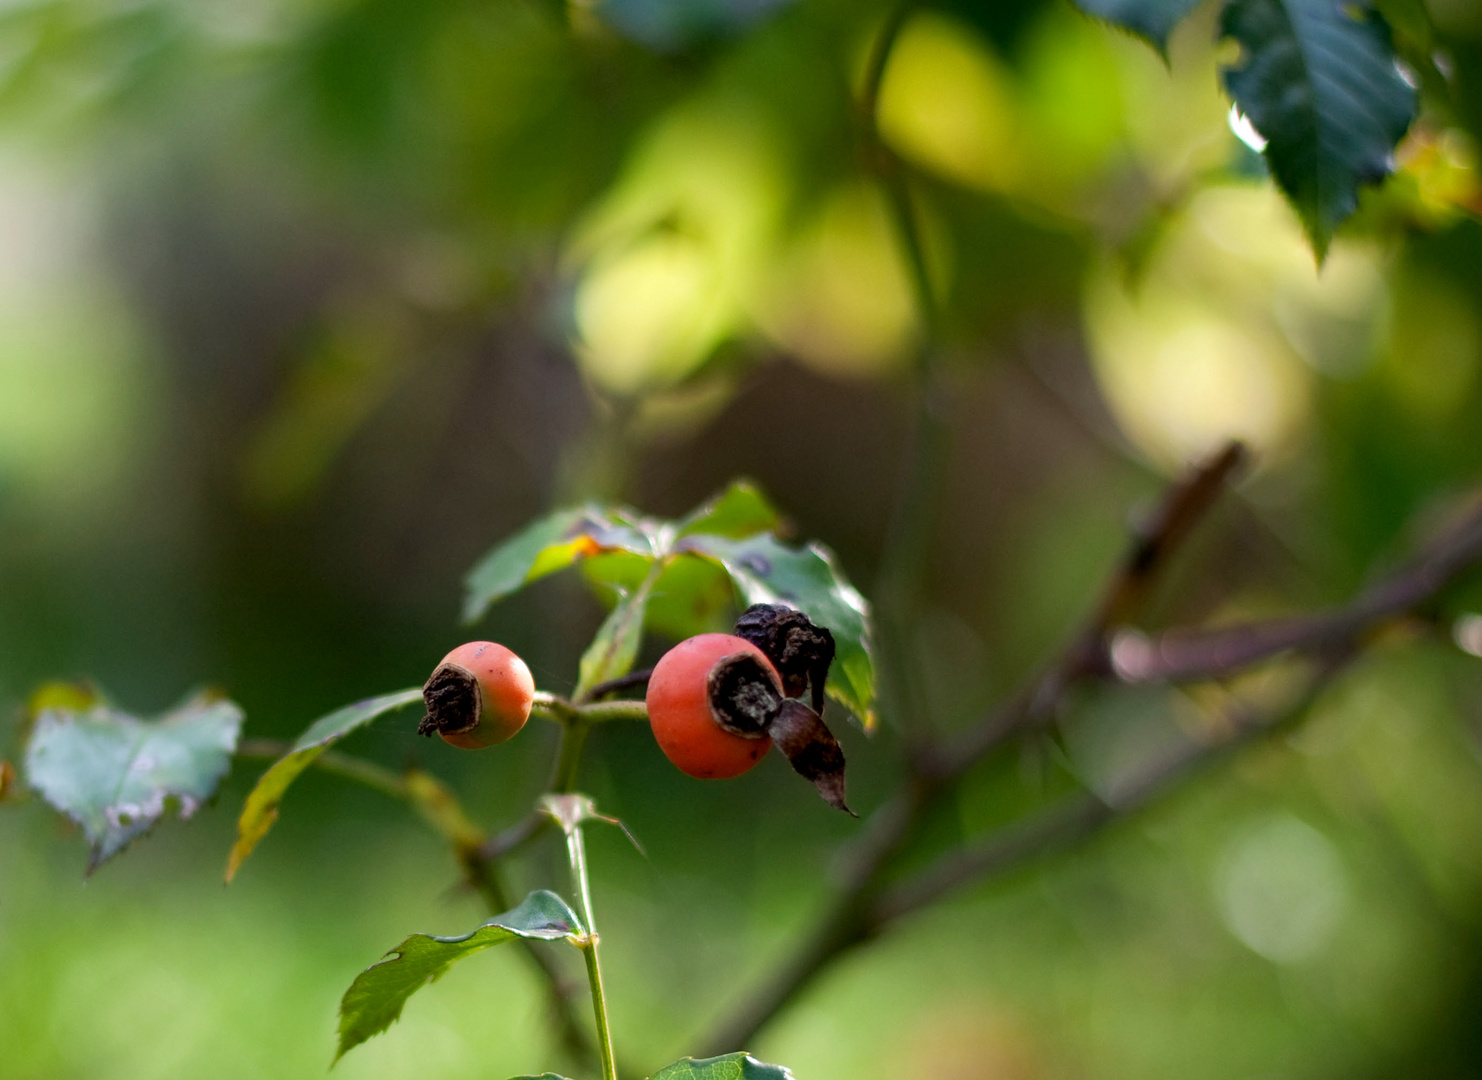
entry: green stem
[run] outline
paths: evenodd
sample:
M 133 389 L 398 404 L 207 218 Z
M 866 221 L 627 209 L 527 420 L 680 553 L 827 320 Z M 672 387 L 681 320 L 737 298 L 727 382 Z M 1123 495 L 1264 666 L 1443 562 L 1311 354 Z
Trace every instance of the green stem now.
M 593 724 L 614 721 L 648 721 L 646 704 L 642 701 L 620 700 L 578 704 L 546 692 L 537 692 L 533 705 L 533 711 L 561 724 L 562 734 L 550 790 L 559 794 L 569 793 L 576 785 L 582 749 Z
M 556 794 L 570 793 L 575 787 L 578 775 L 582 750 L 591 726 L 590 721 L 580 716 L 564 721 L 551 790 Z
M 598 1043 L 602 1058 L 604 1080 L 618 1080 L 606 1008 L 600 965 L 598 957 L 598 940 L 594 934 L 589 940 L 587 947 L 583 950 L 592 993 Z
M 532 710 L 548 719 L 564 724 L 582 720 L 590 724 L 614 721 L 648 721 L 647 705 L 642 701 L 624 699 L 577 704 L 547 692 L 537 692 L 533 701 Z
M 601 1055 L 604 1080 L 618 1080 L 598 953 L 600 941 L 593 912 L 583 838 L 580 824 L 575 824 L 568 833 L 568 850 L 572 872 L 574 888 L 577 894 L 586 931 L 579 946 L 583 951 L 591 990 L 599 1051 Z
M 395 799 L 407 800 L 408 790 L 403 776 L 376 763 L 334 750 L 325 750 L 313 760 L 313 766 L 322 771 L 355 781 Z M 293 745 L 285 741 L 272 739 L 246 739 L 239 744 L 234 752 L 237 757 L 253 759 L 278 759 L 291 751 Z
M 599 723 L 613 721 L 636 721 L 647 722 L 649 717 L 645 702 L 636 700 L 614 700 L 584 705 L 580 707 L 580 715 L 587 723 Z
M 941 327 L 941 302 L 933 286 L 919 212 L 912 198 L 907 167 L 881 139 L 878 126 L 879 97 L 889 58 L 915 3 L 903 0 L 888 15 L 873 46 L 860 105 L 870 161 L 885 198 L 921 322 L 921 334 L 914 365 L 914 424 L 903 481 L 890 521 L 875 594 L 879 600 L 881 641 L 888 663 L 890 689 L 910 735 L 917 742 L 929 734 L 928 711 L 915 669 L 912 641 L 921 606 L 937 507 L 950 452 L 950 440 L 937 389 Z

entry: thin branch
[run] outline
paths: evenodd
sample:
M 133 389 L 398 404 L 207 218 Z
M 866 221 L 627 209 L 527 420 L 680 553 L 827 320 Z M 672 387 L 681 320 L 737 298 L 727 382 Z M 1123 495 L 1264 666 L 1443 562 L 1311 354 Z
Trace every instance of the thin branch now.
M 513 852 L 535 838 L 544 828 L 552 823 L 550 816 L 538 811 L 533 811 L 518 822 L 489 838 L 479 850 L 479 857 L 486 861 L 495 861 Z
M 1244 707 L 1229 710 L 1222 727 L 1227 734 L 1214 742 L 1185 744 L 1155 760 L 1113 794 L 1102 797 L 1090 793 L 1072 798 L 958 850 L 882 894 L 864 916 L 868 934 L 880 933 L 887 925 L 936 902 L 953 891 L 975 881 L 999 877 L 1029 861 L 1063 849 L 1098 832 L 1102 827 L 1141 810 L 1199 772 L 1244 746 L 1290 727 L 1303 719 L 1354 653 L 1347 651 L 1321 663 L 1296 695 L 1281 707 L 1264 716 Z
M 884 871 L 914 831 L 933 796 L 928 789 L 911 783 L 869 817 L 862 837 L 841 859 L 839 880 L 828 907 L 807 936 L 790 951 L 778 969 L 741 1004 L 727 1012 L 724 1023 L 704 1041 L 701 1056 L 715 1056 L 749 1046 L 759 1031 L 775 1016 L 786 1008 L 814 978 L 840 955 L 866 938 L 867 913 Z
M 395 799 L 406 801 L 408 796 L 404 778 L 396 772 L 369 760 L 334 750 L 325 750 L 312 761 L 313 766 L 322 771 L 352 780 Z M 293 745 L 286 740 L 264 739 L 245 739 L 240 742 L 234 752 L 234 756 L 251 759 L 278 759 L 289 753 Z
M 1171 487 L 1154 510 L 1137 529 L 1090 616 L 1037 678 L 1031 681 L 1005 705 L 989 713 L 965 733 L 939 749 L 922 767 L 945 782 L 957 777 L 1024 729 L 1036 726 L 1054 713 L 1069 686 L 1083 677 L 1107 673 L 1107 636 L 1117 623 L 1130 617 L 1146 598 L 1150 588 L 1247 459 L 1243 445 L 1233 440 L 1190 470 L 1182 481 Z
M 1172 491 L 1117 569 L 1090 619 L 1039 677 L 963 737 L 938 750 L 916 756 L 904 788 L 871 817 L 867 832 L 847 859 L 845 876 L 824 915 L 778 972 L 738 1009 L 707 1046 L 714 1054 L 744 1046 L 834 960 L 911 912 L 971 880 L 1004 872 L 1041 853 L 1073 843 L 1118 816 L 1138 809 L 1186 775 L 1244 742 L 1297 721 L 1345 660 L 1360 649 L 1377 624 L 1425 608 L 1450 581 L 1482 560 L 1482 504 L 1410 563 L 1335 611 L 1279 624 L 1250 625 L 1233 631 L 1179 632 L 1156 640 L 1220 644 L 1197 655 L 1204 665 L 1189 662 L 1176 670 L 1193 678 L 1230 674 L 1284 651 L 1295 649 L 1314 655 L 1321 664 L 1307 691 L 1271 719 L 1240 721 L 1236 737 L 1216 746 L 1185 749 L 1174 760 L 1155 763 L 1142 778 L 1111 802 L 1090 796 L 1063 804 L 965 848 L 906 883 L 886 888 L 886 873 L 930 810 L 957 785 L 972 765 L 1014 736 L 1054 716 L 1068 688 L 1082 679 L 1114 677 L 1121 665 L 1106 642 L 1115 619 L 1123 618 L 1208 506 L 1240 460 L 1239 450 L 1227 448 Z
M 1482 506 L 1481 502 L 1453 528 L 1406 565 L 1369 588 L 1345 606 L 1307 615 L 1251 622 L 1207 630 L 1173 630 L 1150 638 L 1121 634 L 1111 645 L 1110 659 L 1115 675 L 1127 682 L 1187 682 L 1219 677 L 1287 652 L 1319 650 L 1354 641 L 1384 623 L 1422 608 L 1443 588 L 1482 559 Z
M 532 712 L 565 725 L 576 723 L 589 724 L 616 721 L 648 721 L 647 705 L 643 701 L 629 700 L 596 701 L 578 704 L 551 693 L 539 691 L 535 694 L 532 706 Z
M 932 282 L 920 216 L 912 196 L 907 166 L 882 139 L 879 129 L 880 94 L 892 51 L 915 5 L 914 0 L 901 0 L 889 11 L 873 43 L 859 100 L 860 122 L 865 161 L 880 185 L 913 295 L 921 329 L 914 366 L 914 418 L 901 486 L 890 519 L 875 590 L 879 615 L 876 621 L 882 651 L 887 659 L 887 688 L 893 692 L 896 713 L 904 730 L 919 745 L 929 734 L 929 712 L 916 670 L 912 646 L 934 528 L 935 514 L 950 455 L 950 434 L 936 385 L 940 351 L 941 303 Z
M 911 771 L 900 792 L 871 816 L 864 836 L 845 857 L 845 871 L 826 912 L 788 960 L 743 1005 L 729 1013 L 726 1024 L 705 1044 L 707 1053 L 724 1053 L 750 1044 L 756 1033 L 838 956 L 873 935 L 871 907 L 892 862 L 939 800 L 951 791 L 973 764 L 1021 731 L 1053 713 L 1071 683 L 1101 667 L 1086 660 L 1098 652 L 1090 646 L 1104 637 L 1108 613 L 1125 613 L 1131 598 L 1145 596 L 1148 583 L 1163 567 L 1239 464 L 1243 452 L 1233 443 L 1191 471 L 1185 481 L 1173 487 L 1142 529 L 1138 530 L 1086 626 L 1074 634 L 1041 676 L 1032 680 L 1003 707 L 988 715 L 964 736 L 944 746 L 922 748 L 911 758 Z
M 1129 618 L 1140 608 L 1156 578 L 1196 525 L 1203 520 L 1219 496 L 1247 462 L 1248 454 L 1242 442 L 1232 440 L 1209 457 L 1166 495 L 1153 515 L 1138 529 L 1118 571 L 1113 576 L 1085 632 L 1087 643 L 1103 641 L 1108 630 Z
M 588 690 L 587 695 L 588 699 L 594 701 L 613 693 L 642 686 L 646 686 L 653 673 L 654 668 L 650 667 L 631 672 L 625 675 L 597 683 Z
M 860 117 L 868 147 L 872 149 L 883 145 L 878 132 L 878 109 L 880 92 L 890 56 L 903 25 L 915 6 L 914 0 L 899 0 L 888 13 L 873 43 L 867 65 L 858 104 Z

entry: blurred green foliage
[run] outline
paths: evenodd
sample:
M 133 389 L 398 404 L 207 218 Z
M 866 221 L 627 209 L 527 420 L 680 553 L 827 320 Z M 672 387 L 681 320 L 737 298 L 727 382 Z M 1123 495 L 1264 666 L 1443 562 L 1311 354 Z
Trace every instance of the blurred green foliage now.
M 420 681 L 457 640 L 461 580 L 478 555 L 554 505 L 605 497 L 676 517 L 740 474 L 756 478 L 804 536 L 824 539 L 866 594 L 880 567 L 911 424 L 912 367 L 924 328 L 854 106 L 883 4 L 502 0 L 9 0 L 0 6 L 0 759 L 18 761 L 23 701 L 40 681 L 87 674 L 139 713 L 163 711 L 190 685 L 222 685 L 245 708 L 250 736 L 288 738 L 343 703 Z M 934 508 L 920 623 L 906 644 L 938 730 L 959 728 L 1031 671 L 1088 607 L 1137 508 L 1186 460 L 1231 434 L 1255 447 L 1259 467 L 1183 555 L 1147 617 L 1151 626 L 1286 611 L 1341 600 L 1482 475 L 1482 244 L 1476 134 L 1482 121 L 1482 17 L 1468 0 L 1428 0 L 1426 22 L 1398 26 L 1406 53 L 1437 61 L 1388 184 L 1365 192 L 1319 273 L 1296 218 L 1230 125 L 1212 5 L 1198 7 L 1158 54 L 1057 2 L 923 4 L 904 25 L 880 87 L 880 133 L 908 168 L 942 316 L 939 400 L 953 450 Z M 1090 845 L 955 900 L 836 968 L 751 1049 L 801 1078 L 1470 1077 L 1482 1061 L 1482 661 L 1424 629 L 1392 635 L 1336 686 L 1300 733 L 1245 754 Z M 33 797 L 0 805 L 0 1075 L 7 1080 L 306 1077 L 331 1060 L 335 1006 L 350 977 L 411 930 L 457 933 L 486 917 L 438 840 L 377 794 L 308 772 L 272 838 L 225 893 L 217 878 L 255 768 L 238 762 L 216 805 L 159 832 L 82 885 L 86 847 Z M 633 1061 L 669 1062 L 784 950 L 824 895 L 829 854 L 854 831 L 776 762 L 723 785 L 681 777 L 635 725 L 595 731 L 582 783 L 645 842 L 647 862 L 612 835 L 591 838 L 614 1027 Z M 337 1076 L 500 1076 L 557 1066 L 524 958 L 496 950 L 421 992 L 394 1029 L 338 1065 Z M 988 761 L 931 829 L 936 846 L 1001 823 L 1076 783 L 1110 785 L 1141 754 L 1212 720 L 1202 692 L 1088 691 L 1061 734 Z M 464 755 L 389 721 L 353 735 L 346 748 L 396 768 L 417 761 L 447 780 L 482 826 L 516 821 L 546 781 L 554 732 L 536 727 L 496 751 Z M 477 632 L 519 649 L 543 687 L 565 692 L 604 613 L 587 583 L 570 576 L 543 581 L 494 610 Z M 874 808 L 896 779 L 900 736 L 886 717 L 875 738 L 835 724 L 850 757 L 851 803 Z M 1476 584 L 1447 596 L 1435 622 L 1475 651 Z M 520 889 L 563 881 L 550 844 L 511 874 Z

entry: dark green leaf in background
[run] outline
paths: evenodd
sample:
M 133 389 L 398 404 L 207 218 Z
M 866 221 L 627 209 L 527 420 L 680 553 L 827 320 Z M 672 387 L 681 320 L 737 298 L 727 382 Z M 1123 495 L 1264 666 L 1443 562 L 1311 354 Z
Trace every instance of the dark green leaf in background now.
M 684 1058 L 660 1070 L 651 1080 L 793 1080 L 793 1074 L 784 1067 L 764 1063 L 745 1053 L 734 1053 L 706 1059 Z
M 746 30 L 774 10 L 790 4 L 793 0 L 600 0 L 595 6 L 603 19 L 625 36 L 652 49 L 665 52 L 680 50 L 707 40 L 736 34 Z
M 188 817 L 213 794 L 229 767 L 243 720 L 242 710 L 230 701 L 200 696 L 154 722 L 143 721 L 100 703 L 82 712 L 52 706 L 39 712 L 27 748 L 25 764 L 26 782 L 55 807 L 80 824 L 92 848 L 89 872 L 150 828 L 170 809 L 176 808 L 180 817 Z
M 1267 143 L 1264 153 L 1276 181 L 1294 205 L 1320 260 L 1338 226 L 1356 210 L 1359 186 L 1380 181 L 1393 169 L 1393 151 L 1416 113 L 1416 94 L 1397 69 L 1388 25 L 1367 3 L 1332 0 L 1229 0 L 1222 14 L 1221 33 L 1242 45 L 1241 60 L 1222 71 L 1227 90 Z
M 1073 0 L 1076 6 L 1089 15 L 1109 22 L 1145 39 L 1161 53 L 1166 55 L 1168 37 L 1177 24 L 1193 11 L 1204 0 Z
M 441 937 L 413 933 L 381 960 L 358 975 L 341 1000 L 339 1038 L 336 1060 L 353 1047 L 386 1030 L 398 1018 L 407 999 L 419 989 L 442 976 L 455 961 L 518 937 L 539 940 L 558 940 L 583 931 L 580 920 L 563 899 L 545 889 L 530 893 L 518 907 L 493 917 L 468 934 L 455 937 Z
M 248 796 L 238 823 L 238 836 L 230 853 L 225 880 L 230 882 L 246 858 L 271 828 L 277 818 L 279 804 L 288 787 L 323 752 L 348 734 L 387 712 L 422 699 L 421 688 L 410 688 L 355 703 L 328 714 L 314 722 L 295 742 L 287 754 L 274 763 L 260 778 Z
M 756 603 L 784 603 L 796 607 L 833 634 L 837 651 L 827 684 L 828 693 L 852 711 L 866 727 L 873 727 L 874 669 L 868 624 L 869 606 L 838 568 L 833 554 L 818 544 L 792 549 L 767 533 L 738 541 L 711 535 L 689 536 L 676 546 L 714 560 L 728 571 L 746 606 Z

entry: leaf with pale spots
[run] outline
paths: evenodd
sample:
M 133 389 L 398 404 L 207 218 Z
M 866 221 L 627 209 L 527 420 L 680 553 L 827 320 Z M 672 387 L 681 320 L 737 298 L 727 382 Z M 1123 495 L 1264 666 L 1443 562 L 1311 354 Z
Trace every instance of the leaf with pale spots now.
M 144 834 L 171 810 L 187 819 L 212 795 L 229 768 L 243 721 L 243 712 L 234 702 L 200 695 L 156 721 L 144 721 L 99 702 L 80 710 L 47 704 L 37 713 L 25 755 L 26 782 L 52 805 L 79 824 L 92 848 L 88 872 Z

